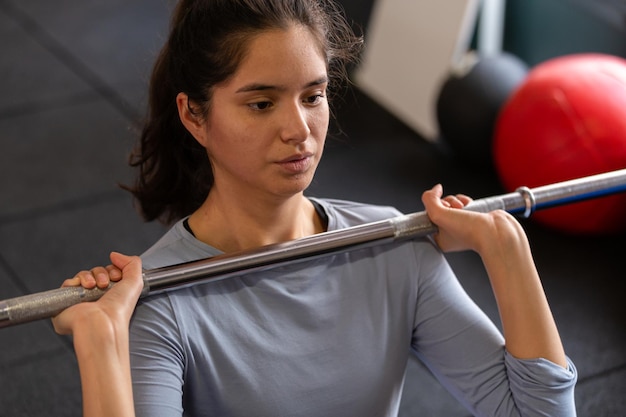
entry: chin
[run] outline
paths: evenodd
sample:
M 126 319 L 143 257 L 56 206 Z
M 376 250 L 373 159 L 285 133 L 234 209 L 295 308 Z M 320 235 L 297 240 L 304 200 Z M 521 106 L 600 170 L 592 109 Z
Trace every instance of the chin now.
M 312 176 L 306 176 L 306 178 L 292 179 L 278 190 L 276 190 L 277 193 L 284 196 L 289 197 L 297 194 L 302 193 L 309 187 L 312 181 Z

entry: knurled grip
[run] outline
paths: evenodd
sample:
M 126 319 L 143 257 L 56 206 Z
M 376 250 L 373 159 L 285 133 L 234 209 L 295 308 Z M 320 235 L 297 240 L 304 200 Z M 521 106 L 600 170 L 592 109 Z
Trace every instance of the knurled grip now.
M 100 298 L 107 291 L 99 288 L 90 289 L 86 289 L 82 287 L 65 287 L 51 290 L 13 298 L 8 300 L 0 301 L 0 328 L 8 326 L 54 316 L 72 305 L 87 301 L 94 301 Z

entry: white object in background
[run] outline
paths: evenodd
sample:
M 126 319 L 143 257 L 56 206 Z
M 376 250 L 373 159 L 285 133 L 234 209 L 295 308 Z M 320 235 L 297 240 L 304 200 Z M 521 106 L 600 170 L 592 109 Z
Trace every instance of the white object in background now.
M 354 74 L 356 86 L 429 141 L 437 141 L 438 129 L 435 111 L 435 105 L 439 89 L 453 66 L 460 62 L 470 44 L 477 19 L 479 0 L 378 0 L 374 5 L 366 34 L 363 61 Z
M 478 30 L 477 43 L 477 48 L 481 56 L 489 55 L 493 56 L 502 52 L 503 42 L 503 30 L 505 15 L 506 0 L 482 0 Z

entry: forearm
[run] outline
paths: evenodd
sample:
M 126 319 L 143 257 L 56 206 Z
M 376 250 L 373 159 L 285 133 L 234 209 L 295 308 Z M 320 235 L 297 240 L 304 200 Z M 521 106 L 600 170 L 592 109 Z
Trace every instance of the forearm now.
M 494 245 L 490 246 L 486 253 L 481 254 L 496 298 L 501 318 L 507 350 L 514 356 L 521 359 L 544 358 L 562 366 L 567 367 L 565 355 L 558 331 L 551 312 L 523 230 L 518 224 L 513 233 L 508 233 Z
M 129 417 L 134 415 L 134 411 L 130 370 L 128 343 L 128 329 L 123 327 L 117 329 L 109 322 L 103 321 L 99 326 L 92 323 L 75 332 L 74 345 L 78 361 L 81 378 L 84 417 L 117 416 Z

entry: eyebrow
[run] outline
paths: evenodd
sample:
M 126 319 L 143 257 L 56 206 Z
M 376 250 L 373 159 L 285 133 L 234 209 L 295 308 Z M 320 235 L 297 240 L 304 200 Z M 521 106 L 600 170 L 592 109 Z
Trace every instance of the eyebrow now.
M 274 90 L 279 91 L 283 91 L 287 89 L 286 87 L 278 85 L 270 85 L 258 83 L 252 83 L 239 88 L 235 93 L 242 93 L 256 91 Z M 323 76 L 317 79 L 306 84 L 303 88 L 308 88 L 319 85 L 323 84 L 328 83 L 328 77 Z

